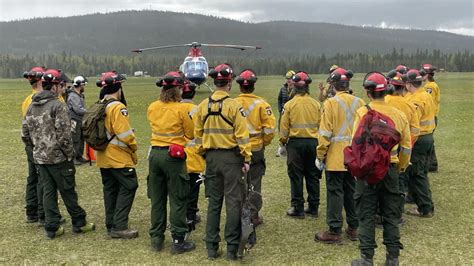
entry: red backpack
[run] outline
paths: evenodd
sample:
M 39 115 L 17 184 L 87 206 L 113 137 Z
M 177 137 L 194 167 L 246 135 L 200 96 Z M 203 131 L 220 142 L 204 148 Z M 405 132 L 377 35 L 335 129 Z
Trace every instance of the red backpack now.
M 352 144 L 344 149 L 344 163 L 349 172 L 357 179 L 366 180 L 368 184 L 375 184 L 379 182 L 384 178 L 388 171 L 390 166 L 391 152 L 392 148 L 400 142 L 401 135 L 395 128 L 394 122 L 387 116 L 370 108 L 367 104 L 368 112 L 363 116 L 352 140 Z

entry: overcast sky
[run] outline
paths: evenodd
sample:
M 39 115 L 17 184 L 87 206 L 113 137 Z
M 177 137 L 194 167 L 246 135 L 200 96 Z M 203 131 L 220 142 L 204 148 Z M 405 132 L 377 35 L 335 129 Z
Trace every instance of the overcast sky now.
M 63 0 L 0 0 L 0 21 L 5 21 L 50 16 L 68 16 L 124 10 L 139 10 L 146 9 L 175 11 L 213 15 L 251 22 L 257 22 L 273 20 L 285 20 L 338 23 L 361 26 L 365 25 L 390 28 L 409 28 L 443 30 L 461 34 L 474 36 L 473 0 L 390 0 L 386 1 L 374 0 L 358 0 L 354 1 L 346 0 L 295 0 L 291 1 L 271 0 L 145 0 L 83 0 L 79 1 Z

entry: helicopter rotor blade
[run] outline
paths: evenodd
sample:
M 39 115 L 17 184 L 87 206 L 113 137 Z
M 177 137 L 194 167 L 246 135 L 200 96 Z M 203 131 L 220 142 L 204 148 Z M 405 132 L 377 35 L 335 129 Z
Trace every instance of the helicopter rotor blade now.
M 252 49 L 259 50 L 257 49 L 262 49 L 262 47 L 258 46 L 239 45 L 235 45 L 221 44 L 206 44 L 202 43 L 201 46 L 212 47 L 228 48 L 241 50 Z
M 145 48 L 137 49 L 132 50 L 131 52 L 140 53 L 144 51 L 154 50 L 161 49 L 171 48 L 178 47 L 190 47 L 193 45 L 191 44 L 180 44 L 176 45 L 170 45 L 154 47 Z

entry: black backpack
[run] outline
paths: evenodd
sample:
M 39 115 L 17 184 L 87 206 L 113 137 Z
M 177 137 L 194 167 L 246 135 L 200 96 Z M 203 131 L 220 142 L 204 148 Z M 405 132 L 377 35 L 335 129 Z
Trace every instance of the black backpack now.
M 82 131 L 84 139 L 89 146 L 95 150 L 101 151 L 106 149 L 108 143 L 116 136 L 114 135 L 110 138 L 107 137 L 107 132 L 105 126 L 105 113 L 107 105 L 112 102 L 117 101 L 116 99 L 109 99 L 105 101 L 99 101 L 95 103 L 89 108 L 87 110 L 83 118 L 82 125 Z

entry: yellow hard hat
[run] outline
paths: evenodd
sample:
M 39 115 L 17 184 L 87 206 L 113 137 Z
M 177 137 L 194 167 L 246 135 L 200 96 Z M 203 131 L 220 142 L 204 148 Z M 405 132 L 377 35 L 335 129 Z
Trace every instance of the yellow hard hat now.
M 293 70 L 288 70 L 288 71 L 285 75 L 286 79 L 290 79 L 297 73 Z

